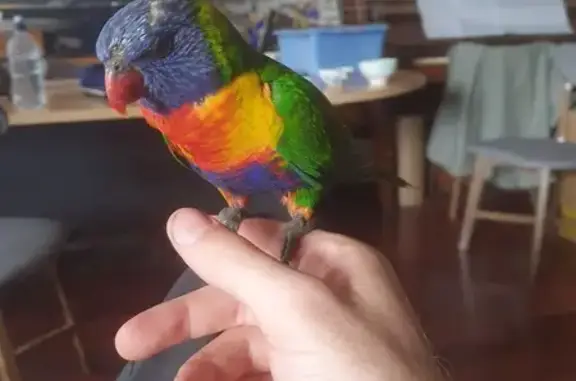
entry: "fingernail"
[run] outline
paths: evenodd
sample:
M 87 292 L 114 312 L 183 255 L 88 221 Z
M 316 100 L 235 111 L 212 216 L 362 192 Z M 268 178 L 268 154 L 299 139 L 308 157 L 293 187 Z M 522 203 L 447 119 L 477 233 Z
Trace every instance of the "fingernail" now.
M 188 246 L 195 243 L 209 225 L 213 222 L 211 218 L 198 210 L 192 209 L 183 209 L 174 213 L 171 218 L 168 225 L 169 236 L 174 243 L 181 246 Z

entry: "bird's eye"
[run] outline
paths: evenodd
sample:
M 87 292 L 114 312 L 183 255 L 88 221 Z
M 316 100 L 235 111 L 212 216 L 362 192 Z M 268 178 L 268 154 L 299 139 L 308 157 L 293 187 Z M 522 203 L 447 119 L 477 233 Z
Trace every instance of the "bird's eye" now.
M 165 58 L 167 56 L 172 52 L 174 45 L 174 36 L 170 34 L 171 35 L 166 35 L 158 39 L 155 48 L 157 56 L 161 58 Z
M 165 36 L 158 37 L 155 41 L 139 58 L 140 60 L 144 60 L 161 59 L 166 57 L 172 52 L 174 44 L 174 35 L 163 35 Z

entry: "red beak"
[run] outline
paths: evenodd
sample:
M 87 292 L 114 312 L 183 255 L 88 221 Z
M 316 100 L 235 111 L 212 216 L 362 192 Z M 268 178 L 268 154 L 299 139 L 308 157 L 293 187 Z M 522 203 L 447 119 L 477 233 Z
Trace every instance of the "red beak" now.
M 145 89 L 143 76 L 139 71 L 132 69 L 128 69 L 123 71 L 117 72 L 109 70 L 106 71 L 105 80 L 105 88 L 108 101 L 111 108 L 124 115 L 126 111 L 127 106 L 139 100 L 144 94 L 144 89 Z

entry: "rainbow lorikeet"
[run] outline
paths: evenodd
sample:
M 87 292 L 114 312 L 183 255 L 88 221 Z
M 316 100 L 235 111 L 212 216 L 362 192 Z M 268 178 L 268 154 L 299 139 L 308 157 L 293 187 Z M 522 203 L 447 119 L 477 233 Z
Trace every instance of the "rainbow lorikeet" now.
M 138 102 L 146 122 L 162 134 L 173 153 L 218 189 L 228 204 L 218 215 L 219 222 L 236 232 L 242 220 L 247 199 L 255 193 L 278 192 L 292 219 L 286 226 L 281 260 L 289 263 L 293 243 L 310 229 L 315 208 L 326 190 L 340 182 L 363 176 L 366 171 L 360 158 L 353 150 L 351 136 L 322 92 L 311 82 L 251 47 L 223 14 L 207 0 L 134 0 L 111 17 L 103 27 L 96 44 L 97 56 L 106 69 L 105 85 L 109 105 L 120 113 L 125 112 L 127 105 Z M 400 186 L 406 183 L 394 177 Z

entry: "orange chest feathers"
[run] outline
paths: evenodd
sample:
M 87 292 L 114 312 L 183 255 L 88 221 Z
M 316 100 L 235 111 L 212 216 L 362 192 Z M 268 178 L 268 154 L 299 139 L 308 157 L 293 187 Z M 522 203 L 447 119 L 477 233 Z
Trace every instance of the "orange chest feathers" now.
M 250 161 L 271 160 L 283 130 L 282 123 L 271 100 L 267 85 L 263 85 L 258 75 L 252 72 L 238 77 L 232 83 L 215 94 L 208 97 L 200 104 L 184 105 L 166 115 L 159 114 L 143 107 L 141 109 L 143 116 L 149 125 L 159 130 L 169 141 L 180 155 L 184 156 L 190 162 L 204 170 L 220 172 Z

